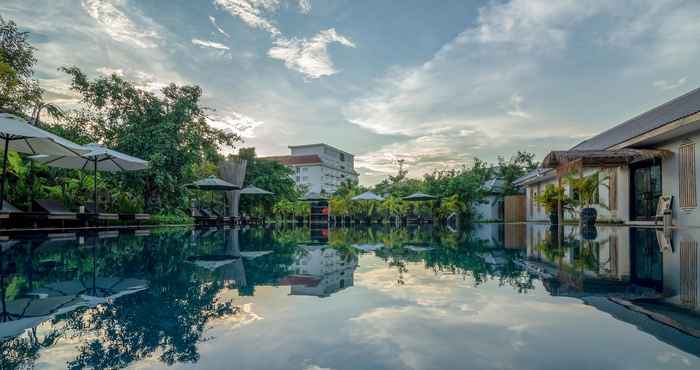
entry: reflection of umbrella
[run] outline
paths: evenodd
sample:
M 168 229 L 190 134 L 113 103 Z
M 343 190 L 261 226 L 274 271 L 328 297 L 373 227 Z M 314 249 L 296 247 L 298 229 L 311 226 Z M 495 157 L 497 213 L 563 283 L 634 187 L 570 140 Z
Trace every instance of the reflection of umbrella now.
M 147 161 L 92 143 L 84 146 L 84 148 L 90 151 L 80 157 L 62 156 L 50 156 L 42 158 L 34 158 L 38 162 L 55 167 L 71 169 L 86 169 L 90 164 L 94 173 L 94 190 L 93 199 L 95 206 L 95 213 L 98 213 L 97 194 L 97 171 L 114 172 L 141 171 L 148 167 Z
M 418 192 L 402 198 L 403 200 L 408 201 L 426 201 L 435 200 L 438 198 L 437 197 L 423 193 L 419 192 Z
M 253 259 L 269 254 L 274 252 L 270 250 L 265 250 L 267 251 L 254 251 L 240 252 L 241 257 L 248 259 Z
M 89 151 L 77 144 L 71 142 L 37 127 L 29 124 L 26 120 L 10 114 L 4 113 L 0 113 L 0 145 L 4 147 L 3 158 L 2 181 L 0 181 L 0 205 L 4 205 L 5 195 L 5 182 L 7 171 L 9 148 L 21 153 L 33 154 L 31 155 L 42 154 L 74 156 L 79 156 Z
M 351 200 L 356 201 L 383 201 L 384 199 L 380 196 L 370 191 L 366 192 L 351 198 Z
M 378 250 L 384 247 L 384 245 L 382 244 L 351 244 L 352 247 L 366 252 L 370 252 Z
M 403 247 L 414 252 L 421 252 L 430 251 L 434 249 L 435 248 L 429 247 L 422 247 L 410 245 L 406 246 Z
M 31 294 L 43 297 L 76 296 L 80 296 L 87 301 L 89 306 L 95 306 L 101 303 L 110 302 L 122 296 L 132 294 L 141 291 L 146 290 L 148 286 L 147 281 L 133 278 L 103 277 L 93 277 L 87 281 L 77 280 L 59 282 L 48 284 L 41 288 L 33 290 Z
M 239 194 L 258 195 L 272 195 L 275 194 L 271 192 L 266 190 L 261 189 L 253 185 L 249 185 L 241 190 Z
M 35 327 L 54 316 L 71 311 L 79 307 L 87 305 L 85 301 L 75 296 L 56 296 L 50 297 L 22 298 L 3 303 L 0 312 L 0 338 L 5 338 L 17 336 L 26 330 Z

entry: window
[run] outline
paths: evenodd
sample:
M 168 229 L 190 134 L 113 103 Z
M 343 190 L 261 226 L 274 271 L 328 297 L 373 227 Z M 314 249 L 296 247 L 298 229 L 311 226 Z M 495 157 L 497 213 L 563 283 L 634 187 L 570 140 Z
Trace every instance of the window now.
M 303 167 L 302 171 L 305 172 L 309 171 L 308 170 L 308 168 L 307 167 Z
M 679 204 L 681 208 L 692 208 L 697 206 L 696 174 L 695 153 L 695 144 L 692 143 L 679 146 Z
M 339 157 L 341 162 L 344 162 L 345 161 L 345 157 L 344 153 L 340 153 Z
M 613 168 L 609 170 L 608 193 L 608 208 L 612 211 L 617 210 L 618 204 L 618 199 L 617 201 L 618 196 L 617 173 L 617 168 Z

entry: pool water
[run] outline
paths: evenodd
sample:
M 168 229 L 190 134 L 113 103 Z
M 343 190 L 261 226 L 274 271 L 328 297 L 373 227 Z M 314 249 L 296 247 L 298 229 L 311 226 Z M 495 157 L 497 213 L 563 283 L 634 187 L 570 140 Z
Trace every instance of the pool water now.
M 205 229 L 169 228 L 134 231 L 52 234 L 0 238 L 0 281 L 3 295 L 0 316 L 0 368 L 161 368 L 342 370 L 346 369 L 700 369 L 700 276 L 698 247 L 700 230 L 664 231 L 610 227 L 582 230 L 572 226 L 557 229 L 542 225 L 477 224 L 458 232 L 429 228 L 312 230 L 301 228 Z

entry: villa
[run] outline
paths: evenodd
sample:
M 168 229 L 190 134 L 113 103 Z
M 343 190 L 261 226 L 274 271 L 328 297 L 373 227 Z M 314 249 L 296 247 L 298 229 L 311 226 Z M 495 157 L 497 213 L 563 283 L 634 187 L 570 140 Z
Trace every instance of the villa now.
M 663 195 L 673 196 L 672 212 L 674 226 L 700 226 L 700 214 L 697 209 L 698 184 L 696 180 L 697 166 L 696 142 L 700 140 L 700 87 L 580 143 L 567 151 L 552 151 L 545 157 L 542 167 L 518 179 L 515 183 L 525 189 L 527 221 L 545 221 L 548 216 L 542 207 L 537 204 L 536 198 L 548 184 L 560 183 L 566 187 L 563 177 L 574 172 L 581 176 L 599 175 L 601 180 L 597 195 L 599 220 L 632 224 L 642 224 L 654 220 L 659 199 Z M 568 220 L 576 216 L 568 214 Z
M 323 192 L 333 194 L 341 184 L 347 181 L 357 183 L 359 174 L 354 170 L 354 155 L 326 144 L 321 144 L 289 146 L 291 154 L 287 156 L 280 156 L 264 157 L 260 159 L 277 161 L 291 168 L 293 172 L 292 177 L 298 186 L 307 188 L 308 192 L 319 193 Z

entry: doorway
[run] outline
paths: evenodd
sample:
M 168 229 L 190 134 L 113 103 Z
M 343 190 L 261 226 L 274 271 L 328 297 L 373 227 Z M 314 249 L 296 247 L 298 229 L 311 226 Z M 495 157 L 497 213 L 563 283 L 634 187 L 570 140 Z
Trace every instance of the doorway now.
M 661 163 L 657 160 L 642 163 L 631 167 L 631 196 L 630 219 L 638 221 L 647 221 L 654 220 L 659 199 L 662 194 L 662 180 Z

